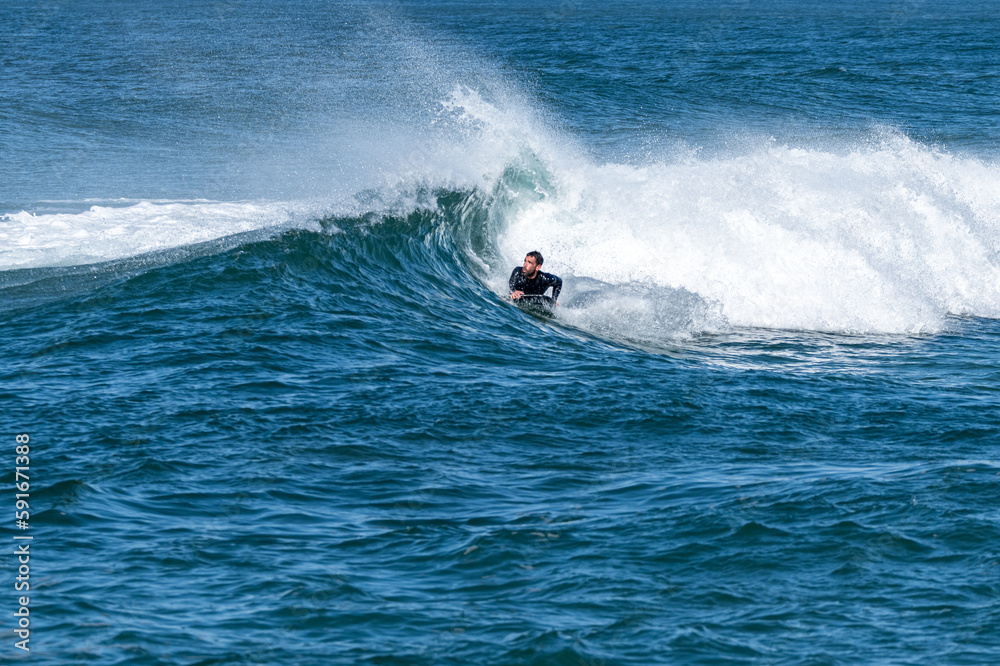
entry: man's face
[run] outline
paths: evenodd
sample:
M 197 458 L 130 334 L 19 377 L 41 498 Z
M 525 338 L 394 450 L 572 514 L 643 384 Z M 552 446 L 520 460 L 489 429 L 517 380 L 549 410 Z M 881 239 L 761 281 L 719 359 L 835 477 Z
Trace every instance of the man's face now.
M 523 268 L 523 272 L 525 276 L 529 278 L 533 278 L 538 269 L 538 265 L 534 257 L 526 256 L 524 260 Z

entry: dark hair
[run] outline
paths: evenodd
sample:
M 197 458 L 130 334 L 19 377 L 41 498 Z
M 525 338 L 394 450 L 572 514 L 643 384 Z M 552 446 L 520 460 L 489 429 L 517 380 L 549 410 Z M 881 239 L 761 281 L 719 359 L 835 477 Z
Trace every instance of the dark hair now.
M 531 257 L 535 259 L 537 266 L 541 266 L 544 262 L 542 255 L 537 251 L 532 251 L 527 253 L 526 257 Z

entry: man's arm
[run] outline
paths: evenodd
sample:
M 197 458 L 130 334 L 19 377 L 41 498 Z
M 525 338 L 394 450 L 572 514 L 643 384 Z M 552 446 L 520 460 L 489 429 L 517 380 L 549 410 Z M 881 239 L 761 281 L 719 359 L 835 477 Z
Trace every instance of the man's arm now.
M 523 272 L 522 267 L 515 267 L 510 276 L 508 285 L 510 294 L 509 294 L 512 299 L 516 300 L 523 295 L 522 291 L 517 290 L 517 286 Z
M 550 274 L 551 282 L 550 280 L 550 285 L 553 289 L 553 293 L 552 297 L 553 303 L 557 301 L 562 288 L 563 283 L 561 279 L 557 276 Z

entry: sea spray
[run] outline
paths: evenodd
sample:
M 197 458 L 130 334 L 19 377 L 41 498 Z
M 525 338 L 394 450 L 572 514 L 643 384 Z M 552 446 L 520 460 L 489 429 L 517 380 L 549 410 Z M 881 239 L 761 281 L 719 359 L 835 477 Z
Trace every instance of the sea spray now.
M 728 157 L 667 159 L 650 165 L 575 163 L 555 166 L 559 191 L 520 210 L 499 239 L 500 251 L 512 263 L 527 249 L 540 249 L 547 257 L 546 268 L 615 285 L 645 284 L 683 289 L 720 304 L 726 320 L 736 326 L 832 331 L 904 333 L 939 330 L 949 314 L 1000 316 L 1000 203 L 991 184 L 1000 181 L 1000 169 L 974 158 L 955 156 L 921 145 L 897 134 L 870 145 L 833 149 L 771 145 Z

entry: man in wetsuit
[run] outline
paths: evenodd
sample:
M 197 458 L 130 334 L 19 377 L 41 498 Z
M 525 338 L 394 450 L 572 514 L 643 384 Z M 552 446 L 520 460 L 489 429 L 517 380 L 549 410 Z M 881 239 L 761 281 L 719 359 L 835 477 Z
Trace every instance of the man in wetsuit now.
M 525 256 L 523 267 L 514 267 L 509 280 L 510 298 L 517 301 L 527 296 L 524 301 L 543 301 L 554 306 L 562 288 L 562 279 L 552 274 L 542 272 L 540 268 L 543 263 L 543 257 L 538 251 L 532 251 Z M 545 291 L 552 286 L 552 298 L 544 296 Z

